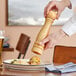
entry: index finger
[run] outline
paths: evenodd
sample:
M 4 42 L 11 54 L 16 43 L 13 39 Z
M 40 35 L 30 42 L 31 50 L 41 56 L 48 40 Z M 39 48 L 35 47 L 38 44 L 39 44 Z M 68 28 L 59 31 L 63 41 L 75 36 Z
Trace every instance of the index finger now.
M 50 12 L 48 11 L 52 11 L 51 10 L 55 5 L 56 7 L 55 2 L 51 2 L 48 6 L 47 10 L 47 14 Z

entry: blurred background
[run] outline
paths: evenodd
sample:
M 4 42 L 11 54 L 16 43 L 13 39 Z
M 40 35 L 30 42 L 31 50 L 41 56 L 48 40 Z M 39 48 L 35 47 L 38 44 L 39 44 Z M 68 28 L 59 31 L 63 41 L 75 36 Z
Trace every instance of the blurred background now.
M 44 18 L 44 9 L 47 4 L 48 4 L 49 0 L 8 0 L 8 19 L 9 23 L 8 21 L 9 25 L 43 25 L 45 19 Z M 63 11 L 63 12 L 60 17 L 57 21 L 55 21 L 53 25 L 63 25 L 72 15 L 73 11 L 67 8 Z M 71 0 L 74 4 L 76 1 L 76 0 Z

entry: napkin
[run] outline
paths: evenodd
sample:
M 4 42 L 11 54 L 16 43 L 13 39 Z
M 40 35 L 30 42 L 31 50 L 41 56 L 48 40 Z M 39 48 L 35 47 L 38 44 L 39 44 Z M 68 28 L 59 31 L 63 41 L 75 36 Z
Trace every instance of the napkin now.
M 67 64 L 57 66 L 51 65 L 47 65 L 45 68 L 46 71 L 49 72 L 61 73 L 65 73 L 74 72 L 76 71 L 76 64 L 75 64 L 71 62 L 69 63 L 65 63 Z

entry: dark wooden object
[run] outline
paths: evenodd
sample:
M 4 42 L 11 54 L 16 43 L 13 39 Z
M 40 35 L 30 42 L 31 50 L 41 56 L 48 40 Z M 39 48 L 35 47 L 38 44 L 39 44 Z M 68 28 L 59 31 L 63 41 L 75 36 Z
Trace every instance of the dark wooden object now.
M 68 46 L 55 46 L 53 59 L 53 63 L 56 64 L 64 64 L 70 62 L 76 63 L 76 47 Z
M 23 58 L 24 58 L 29 45 L 30 41 L 30 37 L 22 33 L 20 36 L 19 40 L 16 47 L 16 50 L 20 52 L 19 53 L 18 60 L 20 58 L 22 54 L 24 55 Z
M 1 51 L 10 52 L 14 51 L 14 48 L 3 48 L 3 50 Z

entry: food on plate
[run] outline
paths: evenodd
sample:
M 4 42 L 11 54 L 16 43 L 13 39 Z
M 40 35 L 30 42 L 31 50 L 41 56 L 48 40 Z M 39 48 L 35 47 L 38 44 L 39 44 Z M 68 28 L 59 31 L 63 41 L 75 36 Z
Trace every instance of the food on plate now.
M 25 65 L 29 65 L 28 61 L 27 61 L 24 59 L 15 59 L 10 63 L 13 64 L 18 64 Z
M 34 65 L 40 65 L 40 58 L 38 56 L 34 56 L 30 59 L 29 64 Z
M 32 58 L 28 59 L 15 59 L 11 61 L 11 64 L 15 64 L 28 65 L 39 65 L 40 63 L 40 58 L 37 56 L 33 56 Z

